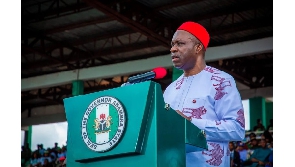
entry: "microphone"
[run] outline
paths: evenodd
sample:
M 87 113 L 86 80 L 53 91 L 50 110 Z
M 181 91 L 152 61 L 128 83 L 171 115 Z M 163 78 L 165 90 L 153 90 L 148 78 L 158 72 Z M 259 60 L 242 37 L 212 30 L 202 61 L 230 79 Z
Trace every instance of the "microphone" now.
M 146 81 L 152 79 L 160 79 L 166 76 L 167 72 L 165 68 L 161 67 L 156 67 L 158 68 L 154 68 L 152 71 L 141 74 L 128 78 L 127 82 L 130 84 L 132 84 Z

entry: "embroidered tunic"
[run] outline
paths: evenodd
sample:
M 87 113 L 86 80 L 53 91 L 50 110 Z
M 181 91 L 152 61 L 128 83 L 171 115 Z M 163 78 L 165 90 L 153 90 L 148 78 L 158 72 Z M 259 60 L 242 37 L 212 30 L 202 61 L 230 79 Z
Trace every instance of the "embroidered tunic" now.
M 236 84 L 232 76 L 222 71 L 207 65 L 204 70 L 197 74 L 192 76 L 186 77 L 182 74 L 180 77 L 169 85 L 164 92 L 164 99 L 165 103 L 169 104 L 172 109 L 180 111 L 186 115 L 192 117 L 192 123 L 200 129 L 205 131 L 208 148 L 208 150 L 195 152 L 186 153 L 186 167 L 210 167 L 215 166 L 226 167 L 230 167 L 230 152 L 228 146 L 229 141 L 240 141 L 244 139 L 245 135 L 245 121 L 243 107 L 240 95 L 236 87 Z

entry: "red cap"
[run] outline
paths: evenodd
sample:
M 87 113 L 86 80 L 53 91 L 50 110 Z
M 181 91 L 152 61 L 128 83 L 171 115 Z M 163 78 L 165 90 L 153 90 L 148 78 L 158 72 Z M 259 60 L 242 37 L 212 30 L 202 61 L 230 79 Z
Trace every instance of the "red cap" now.
M 209 34 L 205 28 L 201 25 L 195 22 L 194 22 L 189 21 L 184 23 L 176 30 L 184 30 L 190 33 L 196 37 L 203 45 L 205 49 L 206 50 L 209 43 L 210 38 Z

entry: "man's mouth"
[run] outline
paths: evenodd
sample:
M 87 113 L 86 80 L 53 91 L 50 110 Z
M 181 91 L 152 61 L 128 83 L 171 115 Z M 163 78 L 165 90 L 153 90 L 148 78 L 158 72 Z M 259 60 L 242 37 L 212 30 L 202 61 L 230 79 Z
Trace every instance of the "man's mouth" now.
M 179 60 L 179 56 L 173 55 L 172 57 L 171 55 L 172 61 L 176 61 Z

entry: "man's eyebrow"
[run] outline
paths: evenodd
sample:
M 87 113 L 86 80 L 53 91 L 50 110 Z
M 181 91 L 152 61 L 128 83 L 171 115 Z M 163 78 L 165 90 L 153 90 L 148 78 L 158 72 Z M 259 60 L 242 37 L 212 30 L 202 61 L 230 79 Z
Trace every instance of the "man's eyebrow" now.
M 191 41 L 195 41 L 195 38 L 189 37 L 187 38 L 191 40 Z
M 185 39 L 175 39 L 173 40 L 172 41 L 172 42 L 176 41 L 180 41 L 185 42 Z

